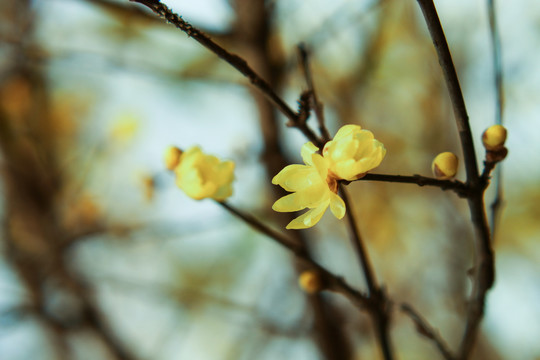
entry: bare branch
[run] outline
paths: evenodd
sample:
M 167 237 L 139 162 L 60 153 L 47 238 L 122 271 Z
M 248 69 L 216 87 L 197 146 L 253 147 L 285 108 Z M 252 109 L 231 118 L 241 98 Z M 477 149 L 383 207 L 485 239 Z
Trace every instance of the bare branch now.
M 323 276 L 326 289 L 339 293 L 346 297 L 355 305 L 363 309 L 371 309 L 373 306 L 373 301 L 367 296 L 353 289 L 341 278 L 333 274 L 311 259 L 304 248 L 278 232 L 272 229 L 252 216 L 243 212 L 224 202 L 216 202 L 232 214 L 239 218 L 258 231 L 268 236 L 293 253 L 299 261 L 303 262 L 307 266 L 316 270 Z
M 434 44 L 449 92 L 453 107 L 462 147 L 467 176 L 467 184 L 471 190 L 468 197 L 468 202 L 472 221 L 476 231 L 475 252 L 474 283 L 472 293 L 468 305 L 465 329 L 458 354 L 458 359 L 467 359 L 470 355 L 475 342 L 480 323 L 484 314 L 486 294 L 492 286 L 495 278 L 494 254 L 491 244 L 491 237 L 485 211 L 484 198 L 484 192 L 487 184 L 483 182 L 479 175 L 468 117 L 462 93 L 450 52 L 438 15 L 432 0 L 417 0 L 421 8 Z
M 376 174 L 368 173 L 363 177 L 353 181 L 373 181 L 397 183 L 402 183 L 415 184 L 421 187 L 424 186 L 429 186 L 438 187 L 442 190 L 451 190 L 457 193 L 461 197 L 467 197 L 470 190 L 466 184 L 457 180 L 441 180 L 434 178 L 427 177 L 416 174 L 411 176 L 380 174 Z
M 351 201 L 347 192 L 344 186 L 340 184 L 339 189 L 347 210 L 346 214 L 351 235 L 351 241 L 358 258 L 368 289 L 369 298 L 373 304 L 369 311 L 376 329 L 376 336 L 385 360 L 389 360 L 393 359 L 392 348 L 390 341 L 389 327 L 390 311 L 390 303 L 384 291 L 379 286 L 375 277 L 369 257 L 355 219 Z
M 448 345 L 445 342 L 441 337 L 438 331 L 435 329 L 411 306 L 409 304 L 403 303 L 401 306 L 401 311 L 408 315 L 415 324 L 417 331 L 422 335 L 432 340 L 432 341 L 437 347 L 440 352 L 446 360 L 454 360 L 455 358 L 449 349 Z
M 308 91 L 310 91 L 313 101 L 313 105 L 317 119 L 319 127 L 319 131 L 321 135 L 324 142 L 329 141 L 330 139 L 330 135 L 327 128 L 326 128 L 324 115 L 323 106 L 318 97 L 317 93 L 315 89 L 308 57 L 308 52 L 304 44 L 300 44 L 298 47 L 298 51 L 300 56 L 300 64 L 304 74 L 308 88 Z
M 495 7 L 495 0 L 488 0 L 487 2 L 492 48 L 493 67 L 494 73 L 496 96 L 496 105 L 495 124 L 503 125 L 504 100 L 503 75 L 502 65 L 501 42 L 497 24 L 497 19 Z M 491 233 L 494 240 L 500 214 L 501 208 L 504 203 L 504 198 L 502 186 L 502 169 L 500 166 L 496 169 L 494 182 L 496 190 L 494 199 L 491 205 Z
M 316 145 L 320 147 L 323 145 L 319 138 L 304 124 L 298 122 L 299 115 L 292 110 L 285 102 L 282 98 L 278 96 L 268 83 L 255 72 L 242 57 L 229 52 L 213 41 L 204 33 L 184 20 L 178 15 L 173 12 L 165 5 L 158 0 L 128 0 L 144 5 L 195 40 L 232 66 L 242 74 L 272 102 L 290 121 L 296 127 L 311 141 Z
M 421 8 L 436 50 L 446 83 L 454 110 L 454 114 L 461 142 L 468 182 L 475 183 L 478 179 L 478 169 L 476 159 L 472 134 L 469 123 L 469 119 L 460 85 L 449 48 L 435 7 L 432 0 L 417 0 Z

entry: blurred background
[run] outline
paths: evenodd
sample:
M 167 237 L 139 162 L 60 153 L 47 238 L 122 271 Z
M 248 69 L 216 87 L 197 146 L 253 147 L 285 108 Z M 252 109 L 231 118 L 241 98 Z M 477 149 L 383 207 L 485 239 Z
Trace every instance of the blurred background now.
M 230 203 L 283 232 L 290 215 L 273 213 L 270 205 L 282 194 L 269 180 L 287 163 L 300 163 L 299 149 L 306 140 L 233 69 L 177 29 L 162 22 L 142 6 L 123 0 L 3 0 L 0 4 L 0 211 L 2 223 L 0 257 L 0 359 L 380 359 L 368 318 L 339 295 L 327 293 L 308 298 L 297 286 L 299 266 L 287 251 L 208 200 L 194 201 L 183 194 L 163 165 L 163 153 L 168 144 L 186 148 L 199 144 L 205 152 L 236 161 L 234 193 Z M 354 123 L 372 131 L 387 148 L 387 156 L 376 173 L 429 176 L 432 157 L 445 150 L 461 154 L 451 107 L 433 47 L 416 1 L 368 0 L 309 1 L 171 0 L 164 2 L 227 49 L 242 56 L 294 107 L 306 84 L 298 63 L 297 45 L 304 42 L 308 49 L 315 84 L 332 136 L 342 124 Z M 490 295 L 473 359 L 540 359 L 540 187 L 539 151 L 540 83 L 540 3 L 534 0 L 498 1 L 496 5 L 502 44 L 505 100 L 503 119 L 508 131 L 509 154 L 502 166 L 504 205 L 496 235 L 497 281 Z M 441 359 L 434 345 L 419 335 L 410 319 L 397 310 L 403 301 L 414 305 L 444 337 L 452 349 L 457 349 L 463 329 L 473 252 L 472 231 L 467 204 L 452 193 L 411 185 L 362 181 L 348 185 L 354 199 L 354 210 L 379 281 L 384 284 L 395 305 L 391 332 L 397 359 Z M 470 118 L 480 165 L 484 155 L 480 140 L 483 130 L 495 122 L 496 101 L 486 0 L 435 1 L 458 70 Z M 360 289 L 366 288 L 348 239 L 345 223 L 327 215 L 312 230 L 286 233 L 305 243 L 316 260 Z M 494 196 L 491 188 L 485 196 L 488 210 Z

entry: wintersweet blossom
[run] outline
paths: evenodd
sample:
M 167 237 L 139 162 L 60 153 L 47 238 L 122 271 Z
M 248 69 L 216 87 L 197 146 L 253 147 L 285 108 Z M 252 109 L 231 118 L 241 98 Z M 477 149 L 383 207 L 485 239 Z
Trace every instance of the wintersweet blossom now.
M 328 207 L 330 206 L 331 212 L 339 219 L 343 218 L 345 211 L 345 205 L 343 201 L 337 194 L 338 185 L 337 180 L 329 175 L 329 161 L 319 154 L 315 153 L 319 150 L 313 143 L 309 142 L 302 146 L 301 154 L 305 165 L 296 164 L 287 166 L 283 169 L 272 179 L 272 183 L 280 186 L 286 190 L 293 193 L 285 196 L 277 200 L 272 206 L 273 210 L 280 212 L 292 212 L 302 210 L 308 208 L 309 210 L 305 213 L 291 221 L 286 227 L 288 229 L 302 229 L 314 226 L 321 218 Z
M 189 196 L 194 199 L 199 200 L 206 198 L 211 198 L 218 201 L 222 201 L 232 195 L 232 182 L 235 178 L 233 173 L 235 164 L 231 161 L 221 161 L 215 156 L 204 154 L 199 147 L 193 147 L 181 153 L 178 164 L 174 169 L 176 176 L 176 184 L 180 188 Z
M 323 156 L 329 160 L 330 166 L 330 170 L 336 178 L 351 181 L 363 177 L 366 173 L 379 165 L 386 154 L 386 150 L 383 144 L 374 138 L 372 132 L 362 129 L 357 125 L 344 125 L 336 134 L 333 139 L 326 144 L 323 150 Z
M 283 197 L 275 202 L 272 208 L 279 212 L 290 212 L 302 210 L 308 207 L 308 211 L 292 221 L 287 225 L 286 229 L 300 229 L 312 227 L 320 220 L 326 210 L 330 206 L 331 212 L 339 219 L 343 218 L 346 210 L 344 202 L 337 194 L 339 180 L 351 181 L 363 177 L 366 173 L 379 165 L 386 154 L 383 144 L 376 140 L 370 131 L 363 130 L 357 125 L 345 125 L 337 133 L 333 140 L 328 142 L 323 149 L 322 155 L 318 154 L 319 148 L 310 142 L 303 145 L 301 152 L 305 165 L 289 165 L 282 170 L 272 179 L 272 183 L 280 186 L 292 193 Z

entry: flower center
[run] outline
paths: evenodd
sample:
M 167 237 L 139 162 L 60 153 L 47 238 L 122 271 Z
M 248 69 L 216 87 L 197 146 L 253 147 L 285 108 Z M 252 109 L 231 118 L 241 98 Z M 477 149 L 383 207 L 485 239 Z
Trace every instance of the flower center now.
M 332 171 L 328 170 L 326 181 L 331 191 L 337 194 L 338 190 L 338 181 L 339 179 Z

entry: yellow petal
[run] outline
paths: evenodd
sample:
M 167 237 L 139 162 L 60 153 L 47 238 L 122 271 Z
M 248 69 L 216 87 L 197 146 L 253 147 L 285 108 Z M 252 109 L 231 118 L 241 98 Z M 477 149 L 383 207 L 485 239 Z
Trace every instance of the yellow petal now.
M 291 221 L 286 227 L 286 229 L 303 229 L 308 228 L 313 226 L 319 222 L 328 206 L 330 201 L 322 202 L 318 207 L 311 209 L 305 213 Z
M 282 169 L 279 173 L 274 176 L 272 180 L 272 184 L 277 185 L 283 186 L 287 180 L 289 178 L 293 176 L 298 172 L 300 172 L 303 170 L 307 169 L 308 167 L 304 165 L 294 164 L 293 165 L 289 165 Z
M 232 195 L 232 182 L 234 179 L 234 163 L 230 161 L 221 162 L 217 157 L 204 154 L 196 145 L 180 155 L 180 164 L 174 169 L 176 176 L 176 183 L 187 195 L 194 199 L 199 200 L 206 198 L 212 198 L 220 201 Z
M 312 160 L 314 165 L 318 172 L 320 177 L 325 182 L 328 175 L 328 164 L 327 160 L 320 155 L 318 154 L 313 154 L 312 156 Z
M 355 175 L 357 171 L 354 167 L 356 162 L 351 158 L 348 159 L 334 164 L 333 172 L 340 178 L 343 179 L 350 180 L 351 177 Z
M 310 166 L 300 165 L 290 165 L 281 170 L 272 180 L 272 184 L 279 185 L 289 192 L 296 191 L 300 189 L 305 188 L 313 184 L 313 175 L 317 175 L 316 169 Z
M 292 193 L 281 198 L 276 201 L 272 206 L 272 210 L 279 212 L 292 212 L 301 210 L 307 207 L 307 206 L 298 201 L 298 193 Z
M 362 128 L 358 125 L 350 124 L 346 125 L 345 125 L 340 128 L 334 137 L 334 140 L 337 140 L 341 138 L 351 134 L 356 131 L 360 131 L 361 129 Z
M 210 196 L 215 193 L 217 188 L 215 184 L 211 182 L 203 182 L 200 175 L 196 169 L 189 169 L 182 173 L 177 178 L 177 185 L 190 197 L 196 200 L 200 200 Z
M 164 155 L 164 159 L 165 165 L 168 170 L 173 170 L 177 167 L 180 162 L 180 158 L 182 154 L 182 151 L 177 147 L 173 146 L 169 146 L 166 150 Z
M 229 197 L 233 194 L 233 191 L 231 183 L 229 183 L 224 185 L 217 189 L 215 193 L 211 198 L 218 201 L 222 201 Z
M 355 159 L 358 159 L 369 156 L 372 154 L 375 145 L 373 133 L 367 130 L 363 130 L 357 133 L 354 138 L 356 144 L 357 142 L 357 147 L 354 155 Z
M 303 160 L 306 165 L 313 165 L 312 160 L 312 155 L 316 153 L 316 152 L 320 149 L 311 142 L 307 142 L 302 146 L 301 151 L 301 155 Z
M 346 207 L 344 202 L 338 194 L 331 193 L 330 202 L 330 209 L 333 214 L 336 218 L 341 219 L 344 217 L 346 211 Z
M 277 200 L 272 206 L 273 210 L 280 212 L 289 212 L 301 210 L 305 208 L 315 208 L 322 202 L 328 201 L 330 192 L 326 183 L 321 183 L 318 185 L 309 187 L 285 196 Z

